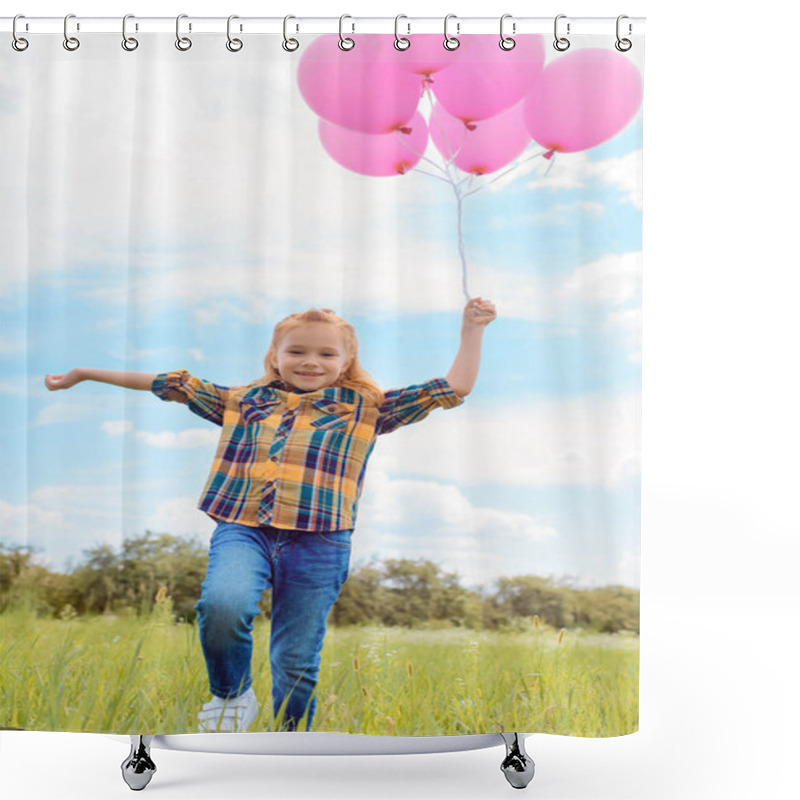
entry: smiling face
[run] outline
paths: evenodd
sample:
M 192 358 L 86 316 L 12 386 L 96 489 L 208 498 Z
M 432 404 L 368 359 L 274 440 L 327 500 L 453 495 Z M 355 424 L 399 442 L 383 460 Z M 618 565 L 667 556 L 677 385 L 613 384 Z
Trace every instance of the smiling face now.
M 309 322 L 296 328 L 285 335 L 278 348 L 277 355 L 272 357 L 272 365 L 279 373 L 283 381 L 291 387 L 306 390 L 315 390 L 332 386 L 346 367 L 346 353 L 337 328 L 332 324 L 321 322 Z

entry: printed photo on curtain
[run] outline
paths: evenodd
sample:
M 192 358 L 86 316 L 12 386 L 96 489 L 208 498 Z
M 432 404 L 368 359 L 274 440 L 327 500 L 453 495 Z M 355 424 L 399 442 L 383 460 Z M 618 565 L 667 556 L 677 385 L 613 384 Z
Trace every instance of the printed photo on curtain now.
M 402 49 L 391 34 L 322 35 L 196 36 L 150 33 L 122 48 L 120 35 L 86 33 L 70 48 L 56 35 L 2 48 L 2 368 L 0 604 L 2 728 L 117 733 L 317 731 L 394 736 L 432 736 L 517 731 L 596 737 L 628 735 L 638 728 L 643 45 L 620 49 L 612 30 L 607 36 L 571 36 L 558 48 L 547 35 L 521 34 L 505 49 L 496 34 L 462 35 L 452 51 L 440 35 L 412 34 Z

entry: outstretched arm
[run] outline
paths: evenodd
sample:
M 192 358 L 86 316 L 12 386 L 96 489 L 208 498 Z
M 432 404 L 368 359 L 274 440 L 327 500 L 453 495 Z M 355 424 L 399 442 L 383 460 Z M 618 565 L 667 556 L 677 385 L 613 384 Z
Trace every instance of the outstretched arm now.
M 451 368 L 445 377 L 455 393 L 462 397 L 467 395 L 473 389 L 479 370 L 482 340 L 485 326 L 496 318 L 496 311 L 493 303 L 478 297 L 469 300 L 465 307 L 462 320 L 461 340 L 459 350 Z
M 67 389 L 82 381 L 89 380 L 108 383 L 126 388 L 149 391 L 157 374 L 153 373 L 107 370 L 88 368 L 75 368 L 62 375 L 45 375 L 45 384 L 49 390 Z

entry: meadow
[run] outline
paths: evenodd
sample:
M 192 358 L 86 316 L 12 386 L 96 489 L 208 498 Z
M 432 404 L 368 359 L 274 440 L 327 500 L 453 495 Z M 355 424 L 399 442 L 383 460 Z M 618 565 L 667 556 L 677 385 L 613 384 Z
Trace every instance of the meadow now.
M 535 618 L 513 631 L 485 631 L 446 626 L 423 629 L 374 626 L 329 626 L 323 651 L 312 730 L 376 735 L 427 736 L 513 731 L 597 737 L 630 734 L 638 728 L 638 636 L 630 633 L 603 634 L 550 628 Z M 25 610 L 8 611 L 0 615 L 0 726 L 31 730 L 118 733 L 196 733 L 196 713 L 210 697 L 196 625 L 175 621 L 168 603 L 159 603 L 149 616 L 79 616 L 63 619 L 42 619 Z M 281 716 L 273 717 L 268 653 L 269 619 L 261 616 L 254 627 L 253 687 L 261 708 L 250 732 L 280 730 Z

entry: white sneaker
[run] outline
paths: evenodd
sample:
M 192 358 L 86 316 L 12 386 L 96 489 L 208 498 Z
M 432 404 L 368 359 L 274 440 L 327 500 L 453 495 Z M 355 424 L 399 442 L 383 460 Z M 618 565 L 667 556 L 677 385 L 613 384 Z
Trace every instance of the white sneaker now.
M 240 696 L 228 700 L 212 695 L 212 700 L 204 704 L 198 715 L 199 724 L 198 729 L 200 733 L 221 732 L 245 732 L 257 717 L 258 707 L 255 694 L 252 687 Z

